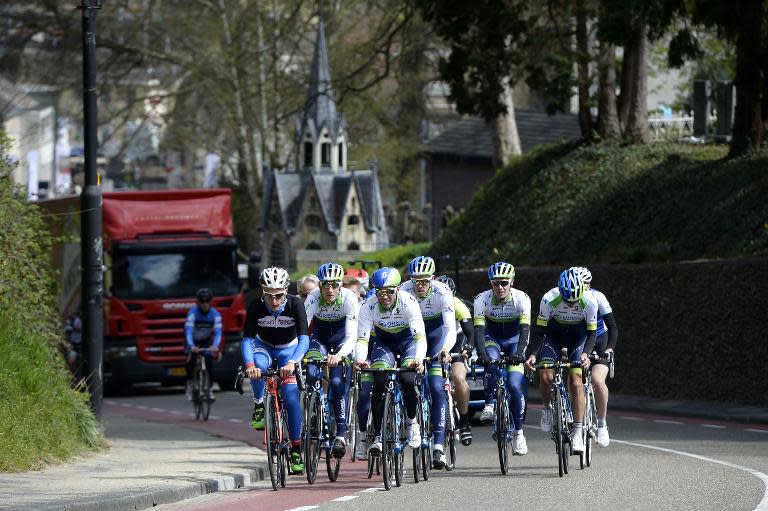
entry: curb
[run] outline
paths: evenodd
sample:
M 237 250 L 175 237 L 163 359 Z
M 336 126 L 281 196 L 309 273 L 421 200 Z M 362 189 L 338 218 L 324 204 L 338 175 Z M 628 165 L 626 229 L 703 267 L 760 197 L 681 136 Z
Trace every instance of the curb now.
M 19 511 L 43 510 L 48 511 L 100 511 L 107 509 L 114 511 L 133 511 L 151 508 L 163 504 L 173 503 L 201 496 L 207 494 L 231 490 L 250 486 L 257 482 L 264 480 L 266 468 L 260 464 L 240 472 L 220 475 L 196 481 L 190 480 L 189 484 L 179 488 L 165 489 L 159 486 L 155 489 L 138 492 L 112 492 L 90 498 L 86 501 L 66 503 L 42 503 L 38 502 L 28 506 L 12 508 Z

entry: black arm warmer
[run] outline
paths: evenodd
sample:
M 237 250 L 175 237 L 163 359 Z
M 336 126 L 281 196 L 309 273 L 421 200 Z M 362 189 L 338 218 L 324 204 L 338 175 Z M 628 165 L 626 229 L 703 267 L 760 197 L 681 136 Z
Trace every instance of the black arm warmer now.
M 519 358 L 523 358 L 530 341 L 530 325 L 520 325 L 519 330 L 519 339 L 515 356 Z
M 615 319 L 613 313 L 609 313 L 604 316 L 603 319 L 608 329 L 608 339 L 606 348 L 615 349 L 618 339 L 618 330 Z
M 596 331 L 589 331 L 584 346 L 583 353 L 590 354 L 595 347 L 596 339 Z
M 471 353 L 473 347 L 473 329 L 471 320 L 468 318 L 460 321 L 460 328 L 464 335 L 465 339 L 465 346 L 467 350 Z
M 534 355 L 538 358 L 538 354 L 541 347 L 543 343 L 544 334 L 546 333 L 546 328 L 535 324 L 532 328 L 531 340 L 528 351 L 527 356 Z
M 474 334 L 473 339 L 475 348 L 477 352 L 477 355 L 480 360 L 483 360 L 487 358 L 484 339 L 485 335 L 485 325 L 474 325 Z

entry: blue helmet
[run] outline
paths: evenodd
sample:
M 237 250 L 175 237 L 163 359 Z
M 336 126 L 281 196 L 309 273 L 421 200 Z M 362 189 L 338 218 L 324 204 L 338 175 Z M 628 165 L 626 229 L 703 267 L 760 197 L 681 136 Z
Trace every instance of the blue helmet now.
M 487 272 L 489 280 L 504 279 L 514 279 L 515 275 L 515 267 L 510 263 L 501 261 L 495 263 L 489 267 Z
M 329 281 L 342 281 L 344 277 L 344 268 L 340 265 L 336 263 L 327 263 L 322 265 L 318 268 L 317 275 L 318 279 L 322 282 Z
M 560 294 L 564 300 L 571 302 L 580 300 L 584 294 L 585 286 L 580 272 L 573 268 L 569 268 L 560 274 L 558 282 L 558 287 Z
M 382 267 L 374 272 L 370 282 L 374 288 L 392 287 L 400 285 L 401 281 L 401 277 L 399 272 L 396 268 L 388 267 Z
M 408 266 L 408 273 L 411 277 L 422 276 L 432 276 L 435 272 L 435 263 L 434 259 L 428 256 L 418 256 L 411 260 Z

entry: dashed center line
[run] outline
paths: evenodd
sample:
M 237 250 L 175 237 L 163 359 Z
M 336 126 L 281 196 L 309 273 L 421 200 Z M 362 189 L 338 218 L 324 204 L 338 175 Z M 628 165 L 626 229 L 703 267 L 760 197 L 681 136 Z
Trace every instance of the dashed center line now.
M 155 412 L 159 412 L 163 413 L 169 411 L 167 410 L 162 408 L 158 408 L 152 407 L 154 408 L 150 408 L 150 410 Z
M 341 502 L 352 500 L 359 497 L 360 496 L 354 495 L 347 495 L 349 496 L 344 496 L 333 499 L 332 500 L 332 501 Z
M 745 431 L 748 431 L 758 433 L 768 433 L 768 430 L 760 429 L 755 429 L 749 428 L 751 429 L 745 429 Z
M 664 420 L 658 419 L 654 420 L 655 423 L 681 425 L 683 423 L 679 421 L 669 420 Z
M 320 506 L 304 506 L 295 508 L 293 508 L 286 511 L 307 511 L 309 510 L 318 508 Z
M 725 429 L 726 427 L 727 426 L 712 424 L 701 424 L 702 427 L 710 428 L 715 429 Z
M 618 417 L 625 420 L 638 421 L 645 421 L 645 419 L 640 417 L 626 416 L 620 416 Z

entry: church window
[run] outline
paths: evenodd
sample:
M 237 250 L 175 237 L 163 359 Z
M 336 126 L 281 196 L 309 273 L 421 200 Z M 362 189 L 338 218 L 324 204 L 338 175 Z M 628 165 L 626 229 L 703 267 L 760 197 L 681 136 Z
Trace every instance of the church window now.
M 360 219 L 358 215 L 349 215 L 347 219 L 347 224 L 350 225 L 357 225 L 360 223 Z
M 344 148 L 342 143 L 341 143 L 339 144 L 338 145 L 338 166 L 341 168 L 345 167 L 344 166 L 344 158 L 343 160 L 344 154 Z
M 350 243 L 349 243 L 347 247 L 347 250 L 352 251 L 359 251 L 360 249 L 360 247 L 358 243 L 354 241 Z
M 330 166 L 331 154 L 331 144 L 327 143 L 323 143 L 321 146 L 321 162 L 322 166 Z
M 313 144 L 310 142 L 304 142 L 304 168 L 309 168 L 313 167 Z
M 306 247 L 307 250 L 320 250 L 321 248 L 321 246 L 317 243 L 315 241 L 311 241 Z
M 322 227 L 322 222 L 320 216 L 314 214 L 310 214 L 305 217 L 304 223 L 306 227 L 313 229 L 318 229 Z

